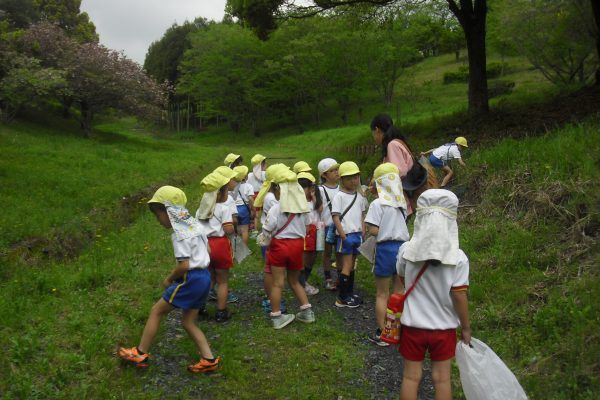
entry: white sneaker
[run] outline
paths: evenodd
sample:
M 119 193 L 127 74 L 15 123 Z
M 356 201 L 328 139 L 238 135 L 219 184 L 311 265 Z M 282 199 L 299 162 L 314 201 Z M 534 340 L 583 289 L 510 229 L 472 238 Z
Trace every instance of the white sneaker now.
M 300 321 L 306 323 L 313 323 L 315 320 L 315 316 L 313 311 L 312 308 L 308 308 L 304 310 L 303 310 L 296 314 L 296 318 Z
M 292 314 L 282 314 L 279 316 L 275 317 L 271 317 L 274 329 L 281 329 L 283 328 L 292 322 L 295 318 L 296 317 Z
M 307 282 L 304 287 L 305 291 L 308 296 L 312 296 L 317 294 L 319 293 L 319 289 L 311 285 Z

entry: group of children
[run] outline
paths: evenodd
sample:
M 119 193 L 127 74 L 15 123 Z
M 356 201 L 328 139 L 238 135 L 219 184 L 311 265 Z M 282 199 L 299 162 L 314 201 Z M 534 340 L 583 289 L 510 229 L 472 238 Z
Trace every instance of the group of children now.
M 226 321 L 232 316 L 227 309 L 229 271 L 233 266 L 232 246 L 229 238 L 236 233 L 247 243 L 251 228 L 261 228 L 257 238 L 264 260 L 264 284 L 271 323 L 274 329 L 282 329 L 296 319 L 305 323 L 315 322 L 315 315 L 307 296 L 318 294 L 318 289 L 308 283 L 318 250 L 323 252 L 324 288 L 337 292 L 335 307 L 356 308 L 363 302 L 354 292 L 357 254 L 367 234 L 375 238 L 376 246 L 373 269 L 376 287 L 376 329 L 368 336 L 371 341 L 382 346 L 387 345 L 381 338 L 391 284 L 395 293 L 415 283 L 414 291 L 406 299 L 401 321 L 403 325 L 400 352 L 406 361 L 402 388 L 403 398 L 415 398 L 421 372 L 421 364 L 427 350 L 432 354 L 434 384 L 438 393 L 446 393 L 450 387 L 450 362 L 454 355 L 457 327 L 462 325 L 462 338 L 467 344 L 471 340 L 466 293 L 469 270 L 468 260 L 459 248 L 456 220 L 458 200 L 452 192 L 441 189 L 426 190 L 418 199 L 412 240 L 407 225 L 407 205 L 398 167 L 391 163 L 382 163 L 373 172 L 373 191 L 377 198 L 369 205 L 360 180 L 361 171 L 356 163 L 348 161 L 339 164 L 330 157 L 318 162 L 319 184 L 307 162 L 298 162 L 291 168 L 283 164 L 267 165 L 266 157 L 258 154 L 251 158 L 252 170 L 242 165 L 243 159 L 240 155 L 228 154 L 224 163 L 201 181 L 203 195 L 194 219 L 187 210 L 185 194 L 179 189 L 168 186 L 161 187 L 147 204 L 164 227 L 173 229 L 172 239 L 177 266 L 164 281 L 165 294 L 153 307 L 137 347 L 119 349 L 118 356 L 140 367 L 148 367 L 149 349 L 162 317 L 175 308 L 183 309 L 182 325 L 196 344 L 202 359 L 187 368 L 192 372 L 209 372 L 219 368 L 220 358 L 214 357 L 205 336 L 196 324 L 199 311 L 204 308 L 211 285 L 216 287 L 217 321 Z M 281 299 L 286 279 L 300 307 L 296 314 L 286 313 Z M 335 265 L 330 259 L 335 252 Z M 331 274 L 335 266 L 336 278 Z

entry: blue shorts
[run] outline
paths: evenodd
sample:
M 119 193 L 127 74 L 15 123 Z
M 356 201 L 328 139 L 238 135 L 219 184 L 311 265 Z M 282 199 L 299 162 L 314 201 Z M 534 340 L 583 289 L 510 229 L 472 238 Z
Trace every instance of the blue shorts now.
M 342 240 L 339 236 L 337 237 L 336 252 L 345 255 L 355 255 L 359 254 L 358 249 L 362 243 L 362 233 L 358 232 L 353 232 L 355 233 L 350 233 L 346 235 L 346 240 Z
M 325 242 L 328 244 L 335 245 L 337 241 L 337 234 L 335 224 L 330 224 L 325 227 Z
M 431 154 L 429 158 L 429 161 L 432 166 L 436 168 L 443 168 L 448 163 L 436 157 L 432 154 Z
M 249 208 L 245 205 L 238 205 L 237 207 L 238 215 L 237 213 L 238 219 L 238 225 L 249 225 L 250 223 L 250 212 Z
M 210 273 L 208 269 L 195 268 L 187 271 L 182 278 L 174 282 L 168 287 L 163 295 L 163 299 L 172 305 L 183 310 L 194 309 L 201 309 L 206 303 L 211 281 Z
M 396 274 L 396 263 L 399 247 L 405 242 L 401 241 L 385 241 L 377 243 L 375 253 L 375 260 L 373 272 L 376 277 L 388 278 Z

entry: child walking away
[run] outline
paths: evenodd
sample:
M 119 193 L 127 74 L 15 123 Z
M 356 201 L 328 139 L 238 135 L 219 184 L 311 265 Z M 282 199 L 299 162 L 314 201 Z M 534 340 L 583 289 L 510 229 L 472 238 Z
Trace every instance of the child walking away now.
M 373 178 L 376 185 L 378 198 L 370 204 L 365 221 L 369 234 L 376 237 L 376 243 L 375 261 L 373 271 L 376 283 L 376 297 L 375 312 L 377 327 L 376 331 L 368 335 L 370 341 L 381 346 L 389 345 L 380 338 L 383 329 L 391 282 L 395 293 L 401 292 L 403 288 L 401 282 L 396 273 L 396 259 L 400 245 L 409 239 L 409 233 L 405 221 L 407 207 L 397 166 L 391 163 L 385 163 L 380 165 L 375 169 Z
M 272 238 L 270 242 L 265 268 L 266 273 L 271 273 L 273 281 L 270 297 L 272 311 L 270 315 L 274 329 L 280 329 L 286 326 L 296 318 L 301 322 L 310 323 L 315 322 L 315 316 L 306 294 L 299 280 L 303 267 L 304 238 L 306 234 L 307 217 L 309 209 L 304 191 L 298 183 L 296 174 L 283 165 L 273 172 L 272 177 L 275 195 L 280 201 L 269 210 L 261 235 Z M 294 294 L 300 306 L 300 310 L 296 315 L 290 314 L 281 314 L 280 305 L 286 271 L 288 283 Z
M 221 166 L 216 168 L 213 172 L 223 176 L 230 181 L 227 185 L 228 195 L 225 204 L 230 210 L 231 212 L 233 223 L 233 233 L 237 232 L 238 224 L 238 213 L 235 199 L 236 195 L 236 188 L 239 183 L 235 180 L 237 173 L 227 166 Z M 239 297 L 231 291 L 227 296 L 227 303 L 233 303 L 239 301 Z M 217 297 L 213 287 L 209 295 L 209 300 L 216 300 Z
M 247 182 L 249 184 L 252 186 L 254 193 L 255 199 L 259 192 L 262 185 L 266 178 L 265 176 L 266 164 L 266 157 L 260 154 L 257 154 L 252 157 L 251 162 L 252 166 L 252 170 L 248 177 Z M 256 231 L 258 227 L 258 220 L 260 209 L 255 205 L 255 215 L 252 224 L 251 229 Z
M 317 225 L 320 221 L 320 216 L 322 209 L 322 200 L 320 196 L 320 192 L 316 189 L 315 184 L 316 180 L 314 176 L 308 172 L 300 172 L 298 175 L 298 182 L 304 190 L 309 207 L 308 220 L 308 225 L 304 245 L 304 270 L 300 277 L 300 281 L 307 295 L 315 295 L 319 293 L 319 289 L 311 285 L 308 281 L 317 257 Z
M 335 304 L 338 307 L 346 307 L 355 308 L 359 306 L 360 302 L 354 295 L 354 279 L 355 273 L 354 269 L 359 247 L 362 243 L 364 233 L 363 215 L 366 210 L 367 202 L 363 195 L 358 192 L 360 185 L 360 170 L 354 162 L 348 161 L 341 164 L 339 168 L 339 173 L 341 184 L 340 190 L 332 200 L 332 216 L 338 235 L 336 247 L 337 256 L 336 261 L 340 277 L 338 285 L 338 297 Z
M 216 295 L 217 307 L 215 318 L 216 322 L 224 322 L 231 318 L 231 313 L 227 310 L 229 269 L 233 268 L 233 260 L 230 241 L 226 236 L 233 234 L 234 230 L 230 208 L 226 204 L 228 196 L 228 187 L 229 181 L 226 177 L 213 172 L 205 177 L 201 182 L 201 186 L 204 191 L 196 216 L 202 225 L 207 236 L 210 249 L 210 260 L 209 269 L 213 284 L 217 285 Z
M 149 350 L 159 328 L 161 319 L 175 308 L 179 308 L 183 311 L 181 324 L 193 341 L 202 357 L 198 363 L 189 366 L 188 370 L 195 373 L 211 372 L 219 368 L 220 358 L 215 358 L 204 334 L 196 325 L 199 309 L 206 299 L 210 285 L 210 275 L 208 271 L 209 259 L 207 239 L 200 224 L 189 213 L 185 207 L 187 199 L 183 191 L 171 186 L 164 186 L 158 189 L 148 204 L 162 226 L 168 229 L 172 228 L 174 232 L 171 237 L 177 266 L 162 283 L 166 290 L 162 298 L 155 303 L 151 310 L 138 346 L 130 348 L 119 348 L 118 355 L 121 359 L 142 369 L 149 366 Z
M 336 291 L 337 287 L 335 282 L 332 278 L 331 273 L 332 262 L 331 259 L 333 248 L 336 243 L 335 233 L 336 231 L 331 214 L 332 206 L 332 201 L 339 190 L 338 179 L 339 181 L 339 164 L 333 158 L 325 158 L 318 163 L 318 169 L 322 184 L 319 187 L 320 196 L 323 200 L 323 209 L 321 215 L 321 219 L 325 227 L 325 244 L 322 259 L 322 263 L 325 281 L 324 285 L 327 290 Z
M 461 326 L 461 337 L 464 343 L 470 344 L 471 332 L 468 308 L 467 290 L 469 283 L 469 262 L 463 251 L 459 249 L 458 229 L 456 220 L 458 207 L 458 199 L 451 191 L 440 189 L 431 189 L 424 192 L 417 200 L 417 209 L 413 237 L 399 248 L 397 263 L 398 276 L 404 277 L 406 287 L 414 286 L 412 292 L 405 299 L 401 322 L 402 326 L 399 351 L 404 359 L 404 367 L 400 398 L 404 400 L 417 399 L 417 391 L 422 375 L 422 365 L 425 353 L 429 352 L 432 363 L 432 373 L 436 399 L 451 399 L 451 362 L 455 355 L 456 339 L 456 327 Z
M 239 165 L 243 164 L 243 156 L 232 153 L 229 153 L 224 160 L 224 165 L 232 169 Z
M 440 186 L 445 187 L 453 176 L 453 170 L 449 167 L 448 162 L 453 159 L 457 159 L 461 166 L 465 167 L 466 165 L 462 159 L 460 150 L 468 147 L 466 138 L 462 137 L 457 137 L 453 143 L 448 143 L 436 148 L 420 153 L 423 156 L 430 154 L 429 159 L 432 166 L 436 168 L 441 169 L 445 172 L 445 175 Z
M 248 167 L 241 165 L 234 168 L 234 172 L 236 172 L 236 181 L 239 182 L 235 190 L 236 194 L 236 203 L 238 218 L 238 234 L 240 234 L 244 243 L 248 244 L 249 234 L 249 226 L 251 221 L 254 216 L 254 208 L 253 204 L 254 200 L 254 192 L 252 186 L 245 182 L 248 174 Z

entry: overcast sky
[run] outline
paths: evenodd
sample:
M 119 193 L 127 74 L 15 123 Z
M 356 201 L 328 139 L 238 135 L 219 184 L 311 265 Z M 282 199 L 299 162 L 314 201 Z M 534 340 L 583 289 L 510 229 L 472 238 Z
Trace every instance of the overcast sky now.
M 116 50 L 123 50 L 127 57 L 143 65 L 144 59 L 148 48 L 151 43 L 161 38 L 165 31 L 174 23 L 181 25 L 185 20 L 192 21 L 199 16 L 217 21 L 222 20 L 226 0 L 82 0 L 80 10 L 88 13 L 100 37 L 100 42 L 107 47 Z

